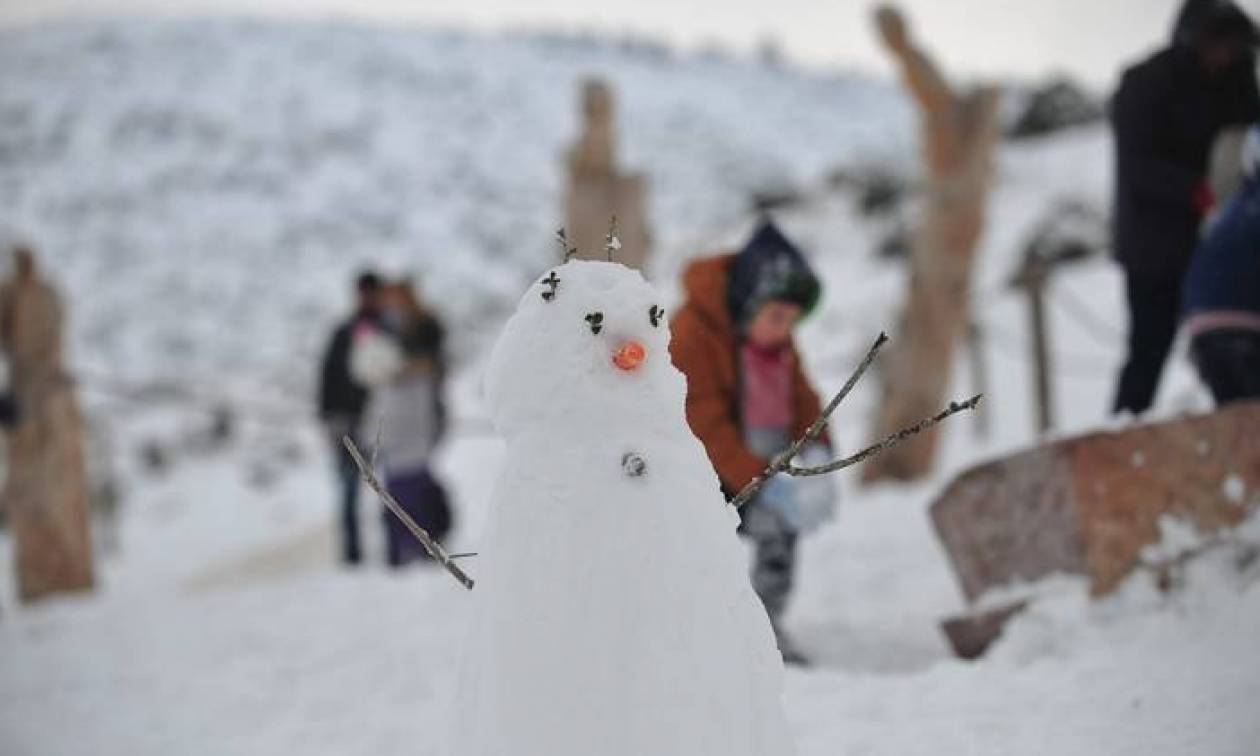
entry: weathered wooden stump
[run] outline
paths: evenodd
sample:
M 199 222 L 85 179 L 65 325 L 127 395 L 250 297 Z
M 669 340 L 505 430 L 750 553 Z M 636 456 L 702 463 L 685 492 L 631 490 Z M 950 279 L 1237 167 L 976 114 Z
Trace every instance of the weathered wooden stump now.
M 62 307 L 55 290 L 37 274 L 33 254 L 22 248 L 16 252 L 13 278 L 0 287 L 0 344 L 10 362 L 12 387 L 18 411 L 17 425 L 8 432 L 8 477 L 0 500 L 13 535 L 19 597 L 28 602 L 55 593 L 90 589 L 93 584 L 92 546 L 89 529 L 88 499 L 83 448 L 83 425 L 70 378 L 65 374 L 62 362 Z
M 620 246 L 614 260 L 641 270 L 649 257 L 650 236 L 646 213 L 647 181 L 641 174 L 623 174 L 617 166 L 613 92 L 607 84 L 599 80 L 584 82 L 582 94 L 583 131 L 568 155 L 569 182 L 565 203 L 565 225 L 567 240 L 578 249 L 578 258 L 606 260 L 604 248 L 611 221 L 615 216 Z
M 912 37 L 903 16 L 891 5 L 878 8 L 875 20 L 881 39 L 900 67 L 907 90 L 916 103 L 920 116 L 925 188 L 923 207 L 913 237 L 905 305 L 898 333 L 881 374 L 882 396 L 871 437 L 879 439 L 935 413 L 944 402 L 957 345 L 965 336 L 970 317 L 970 286 L 976 247 L 984 227 L 985 208 L 991 177 L 991 159 L 999 134 L 999 91 L 989 86 L 962 92 L 951 84 Z M 939 428 L 929 429 L 864 465 L 863 481 L 916 480 L 931 472 L 934 464 Z

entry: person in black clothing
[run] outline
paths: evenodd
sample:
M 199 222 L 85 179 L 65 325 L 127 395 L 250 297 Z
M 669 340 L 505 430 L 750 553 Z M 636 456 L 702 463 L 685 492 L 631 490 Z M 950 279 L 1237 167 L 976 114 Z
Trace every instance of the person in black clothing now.
M 365 272 L 357 278 L 357 305 L 355 313 L 337 327 L 333 333 L 323 359 L 319 389 L 319 416 L 333 445 L 342 497 L 341 515 L 342 557 L 347 564 L 358 564 L 362 559 L 357 508 L 360 487 L 359 474 L 353 460 L 342 445 L 342 436 L 356 434 L 368 400 L 368 389 L 354 380 L 350 368 L 350 352 L 356 329 L 381 327 L 380 300 L 382 289 L 381 279 L 375 273 Z
M 1128 357 L 1119 378 L 1113 412 L 1141 413 L 1150 407 L 1177 329 L 1182 281 L 1198 239 L 1200 224 L 1213 203 L 1205 181 L 1212 141 L 1224 127 L 1247 124 L 1260 117 L 1255 67 L 1256 26 L 1231 0 L 1188 0 L 1179 15 L 1171 45 L 1126 71 L 1110 108 L 1116 147 L 1116 174 L 1114 245 L 1116 257 L 1124 269 L 1130 316 Z

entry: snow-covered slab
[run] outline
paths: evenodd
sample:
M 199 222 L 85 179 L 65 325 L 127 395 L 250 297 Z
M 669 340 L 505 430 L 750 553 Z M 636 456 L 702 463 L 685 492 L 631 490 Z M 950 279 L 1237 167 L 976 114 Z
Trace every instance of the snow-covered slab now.
M 1189 521 L 1205 534 L 1239 524 L 1260 501 L 1260 403 L 1244 403 L 1204 415 L 1070 438 L 976 467 L 958 477 L 931 506 L 932 517 L 966 596 L 973 601 L 989 589 L 1062 572 L 1088 576 L 1095 595 L 1111 592 L 1134 568 L 1144 547 L 1159 540 L 1161 519 L 1168 516 Z

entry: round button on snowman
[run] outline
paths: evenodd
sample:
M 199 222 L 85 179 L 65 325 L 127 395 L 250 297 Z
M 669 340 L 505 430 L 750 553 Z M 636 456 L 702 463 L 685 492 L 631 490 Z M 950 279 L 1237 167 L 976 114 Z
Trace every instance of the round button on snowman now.
M 670 362 L 668 324 L 657 293 L 636 271 L 611 262 L 571 261 L 553 269 L 526 292 L 491 354 L 485 390 L 495 424 L 508 443 L 478 561 L 478 579 L 456 694 L 455 756 L 781 756 L 794 753 L 782 708 L 782 662 L 765 612 L 748 582 L 746 554 L 735 533 L 737 515 L 723 500 L 716 475 L 684 418 L 685 379 Z

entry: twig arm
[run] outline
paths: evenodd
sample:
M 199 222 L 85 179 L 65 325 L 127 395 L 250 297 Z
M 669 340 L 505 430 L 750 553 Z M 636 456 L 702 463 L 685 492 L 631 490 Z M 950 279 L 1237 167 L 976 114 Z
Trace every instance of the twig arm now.
M 953 402 L 945 409 L 933 417 L 925 419 L 916 424 L 893 433 L 880 442 L 870 446 L 850 456 L 822 465 L 803 468 L 788 464 L 782 471 L 791 476 L 800 477 L 822 475 L 852 466 L 880 453 L 960 412 L 975 409 L 984 395 L 978 394 L 963 402 Z
M 807 444 L 817 439 L 835 411 L 856 385 L 872 363 L 881 347 L 889 340 L 885 333 L 881 333 L 850 377 L 803 436 L 774 458 L 764 471 L 748 483 L 730 503 L 737 510 L 756 497 L 766 483 L 777 474 L 784 473 L 796 477 L 822 475 L 855 465 L 888 449 L 960 412 L 975 409 L 984 395 L 978 394 L 963 402 L 953 402 L 944 410 L 911 426 L 891 434 L 885 439 L 850 456 L 817 467 L 797 467 L 790 463 Z
M 386 507 L 402 522 L 421 544 L 430 556 L 442 566 L 466 589 L 473 590 L 474 580 L 465 573 L 455 562 L 453 557 L 423 528 L 403 509 L 378 479 L 352 439 L 348 435 L 342 437 L 342 442 L 354 461 L 363 479 L 378 495 Z
M 797 440 L 783 452 L 775 457 L 763 472 L 750 480 L 731 502 L 731 506 L 739 509 L 753 499 L 770 478 L 789 467 L 792 459 L 809 443 L 817 439 L 828 422 L 830 417 L 856 385 L 873 361 L 879 351 L 888 340 L 887 334 L 881 332 L 862 361 L 840 390 L 831 400 L 801 438 Z

